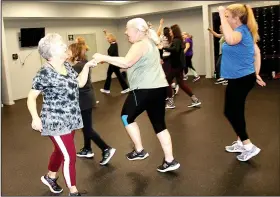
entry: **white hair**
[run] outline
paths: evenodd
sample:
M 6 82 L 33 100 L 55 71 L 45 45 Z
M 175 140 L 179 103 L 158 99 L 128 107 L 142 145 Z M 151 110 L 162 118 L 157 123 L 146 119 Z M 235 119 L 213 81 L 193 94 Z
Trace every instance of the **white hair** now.
M 127 26 L 130 27 L 132 27 L 137 29 L 145 34 L 157 45 L 160 43 L 160 40 L 156 32 L 154 31 L 156 30 L 151 29 L 145 20 L 141 18 L 134 18 L 130 20 L 127 22 Z
M 48 60 L 53 57 L 55 51 L 54 50 L 54 45 L 58 42 L 62 40 L 62 38 L 59 34 L 55 33 L 49 33 L 39 41 L 38 48 L 39 53 L 44 59 Z

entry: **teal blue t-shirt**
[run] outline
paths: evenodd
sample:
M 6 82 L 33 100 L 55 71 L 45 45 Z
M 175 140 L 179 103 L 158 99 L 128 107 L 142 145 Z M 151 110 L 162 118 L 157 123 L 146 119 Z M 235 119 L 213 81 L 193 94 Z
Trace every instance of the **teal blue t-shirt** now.
M 247 25 L 242 25 L 233 30 L 240 32 L 242 35 L 242 39 L 238 44 L 234 45 L 228 45 L 225 41 L 222 46 L 222 50 L 221 71 L 221 77 L 225 78 L 226 79 L 233 79 L 240 78 L 253 73 L 255 72 L 254 61 L 255 61 L 254 56 L 254 42 L 253 37 Z

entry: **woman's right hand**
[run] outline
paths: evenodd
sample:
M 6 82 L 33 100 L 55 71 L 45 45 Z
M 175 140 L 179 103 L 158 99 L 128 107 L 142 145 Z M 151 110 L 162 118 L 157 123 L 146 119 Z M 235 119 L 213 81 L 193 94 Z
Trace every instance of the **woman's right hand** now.
M 32 129 L 34 129 L 34 130 L 42 132 L 42 123 L 40 118 L 39 117 L 32 120 L 32 122 L 31 127 L 32 125 Z

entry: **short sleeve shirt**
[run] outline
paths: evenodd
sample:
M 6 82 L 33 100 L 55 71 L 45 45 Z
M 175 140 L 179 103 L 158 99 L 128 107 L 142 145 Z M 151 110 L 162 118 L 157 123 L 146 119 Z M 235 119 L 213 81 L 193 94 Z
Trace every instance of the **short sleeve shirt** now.
M 64 63 L 67 71 L 67 75 L 62 75 L 57 72 L 50 66 L 46 62 L 42 67 L 37 73 L 33 80 L 32 89 L 36 90 L 40 90 L 43 96 L 43 103 L 41 112 L 42 130 L 42 136 L 59 136 L 68 134 L 75 130 L 83 128 L 83 124 L 82 120 L 81 111 L 79 105 L 79 89 L 78 82 L 77 78 L 78 76 L 77 72 L 73 69 L 69 63 Z

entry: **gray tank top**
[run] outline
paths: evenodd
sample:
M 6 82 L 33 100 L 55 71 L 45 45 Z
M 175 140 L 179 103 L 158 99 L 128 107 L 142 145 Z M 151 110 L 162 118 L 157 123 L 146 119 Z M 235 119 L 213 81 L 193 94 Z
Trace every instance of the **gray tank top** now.
M 157 47 L 152 40 L 148 39 L 143 40 L 139 42 L 144 42 L 148 45 L 148 49 L 147 53 L 142 56 L 134 65 L 127 70 L 127 73 L 129 85 L 131 90 L 140 89 L 153 89 L 157 88 L 166 87 L 168 86 L 168 81 L 167 83 L 166 77 L 161 64 L 160 63 L 160 56 L 159 51 Z

